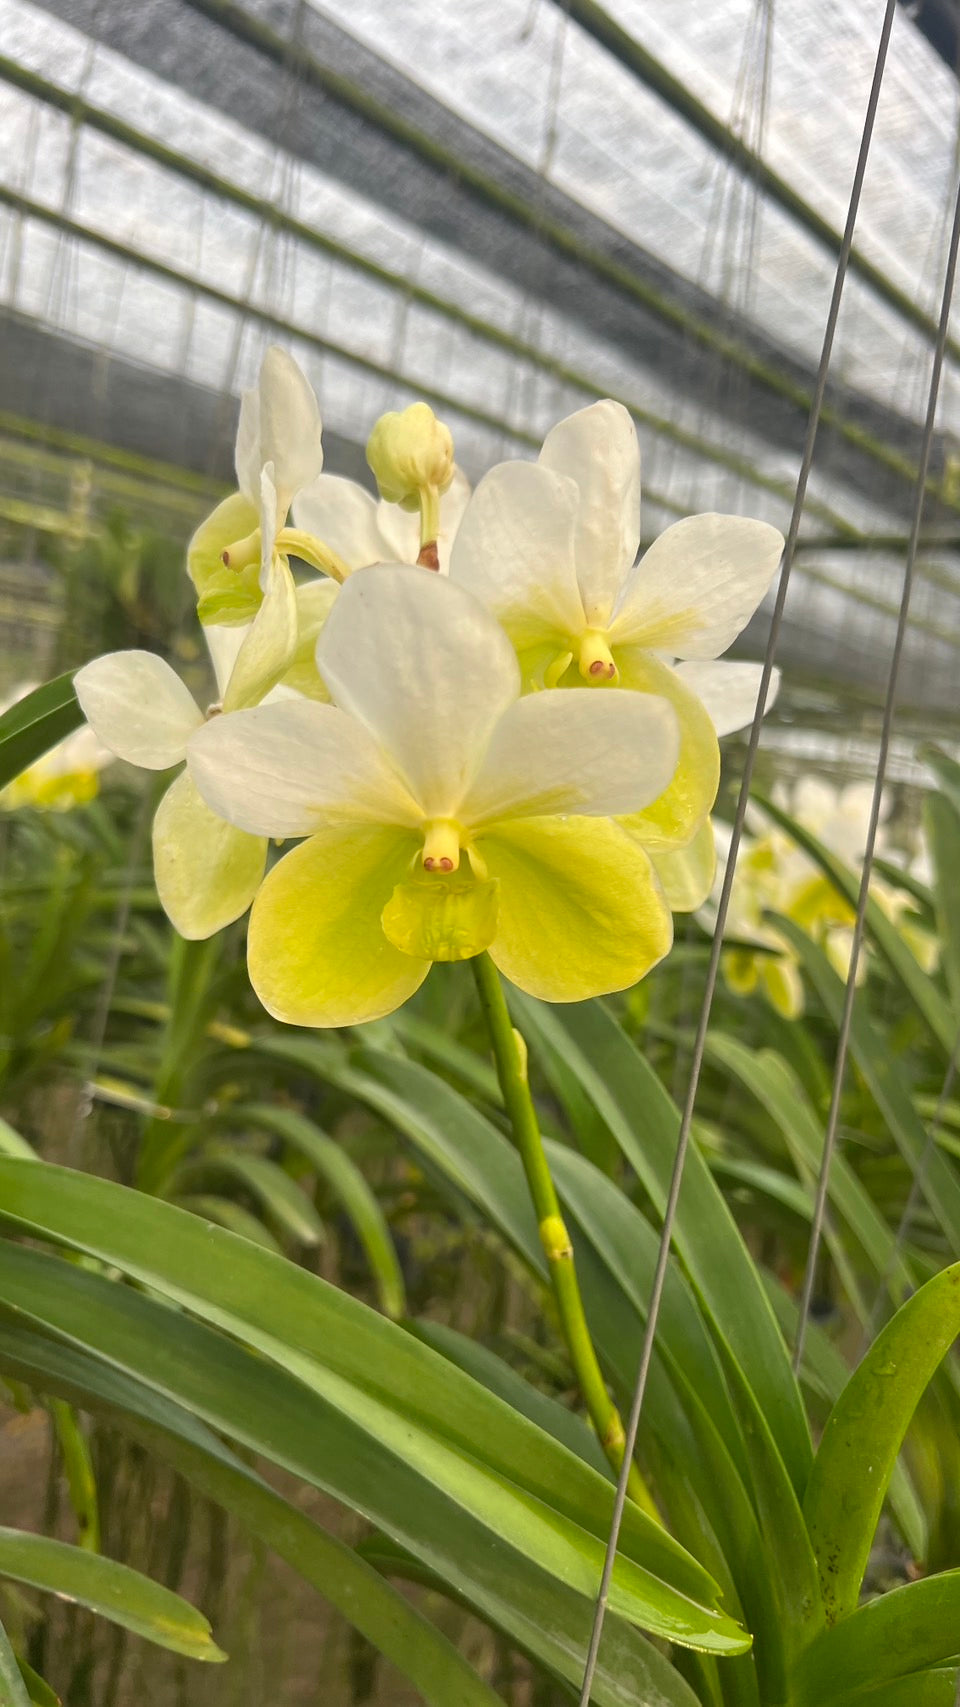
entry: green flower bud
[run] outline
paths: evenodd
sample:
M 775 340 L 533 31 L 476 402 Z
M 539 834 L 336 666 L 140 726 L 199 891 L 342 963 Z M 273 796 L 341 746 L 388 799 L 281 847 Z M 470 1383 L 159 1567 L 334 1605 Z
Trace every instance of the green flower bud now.
M 417 402 L 401 412 L 388 412 L 378 420 L 368 440 L 366 457 L 376 479 L 382 498 L 411 511 L 421 508 L 423 494 L 429 490 L 440 495 L 448 489 L 454 473 L 454 453 L 452 436 L 446 425 L 439 421 L 427 403 Z

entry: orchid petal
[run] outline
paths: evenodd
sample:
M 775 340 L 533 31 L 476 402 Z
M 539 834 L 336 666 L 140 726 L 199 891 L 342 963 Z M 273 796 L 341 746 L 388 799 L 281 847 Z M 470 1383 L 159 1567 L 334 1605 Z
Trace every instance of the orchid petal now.
M 489 953 L 506 977 L 530 994 L 546 1001 L 572 1002 L 630 987 L 668 952 L 672 939 L 672 919 L 644 850 L 609 819 L 546 818 L 495 826 L 476 840 L 491 879 L 500 879 L 498 925 Z
M 206 939 L 242 915 L 250 904 L 262 879 L 266 856 L 266 841 L 237 829 L 212 812 L 200 796 L 188 772 L 179 774 L 159 805 L 153 824 L 154 873 L 160 901 L 179 934 L 190 940 Z
M 680 741 L 679 759 L 673 777 L 658 799 L 645 808 L 624 818 L 625 824 L 647 849 L 679 847 L 689 842 L 711 810 L 719 787 L 720 759 L 717 736 L 706 710 L 684 685 L 676 671 L 641 648 L 619 647 L 616 656 L 622 687 L 669 700 L 679 721 Z M 608 692 L 617 697 L 621 690 L 600 690 Z
M 249 622 L 243 626 L 212 624 L 204 627 L 204 637 L 216 680 L 218 696 L 222 699 L 250 626 Z
M 429 972 L 430 962 L 403 953 L 392 945 L 381 927 L 381 915 L 396 887 L 408 877 L 419 840 L 413 833 L 375 826 L 328 825 L 279 861 L 265 880 L 255 900 L 248 930 L 248 969 L 254 989 L 267 1011 L 286 1023 L 319 1027 L 355 1025 L 391 1013 L 413 994 Z
M 755 714 L 763 667 L 759 664 L 718 660 L 678 663 L 674 672 L 686 688 L 696 696 L 705 707 L 714 725 L 718 738 L 750 726 Z M 769 712 L 775 701 L 780 687 L 781 671 L 774 669 L 771 676 L 764 711 Z
M 297 642 L 297 609 L 295 585 L 288 564 L 275 555 L 270 561 L 267 587 L 260 609 L 245 635 L 223 696 L 223 711 L 233 711 L 256 704 L 282 676 L 293 658 Z
M 328 703 L 330 696 L 316 666 L 316 642 L 339 591 L 339 584 L 324 575 L 296 587 L 297 623 L 297 644 L 291 663 L 281 679 L 281 686 L 294 690 L 312 699 Z
M 573 482 L 536 464 L 509 461 L 494 468 L 480 481 L 464 513 L 454 541 L 450 562 L 450 577 L 470 591 L 500 619 L 517 648 L 582 633 L 585 622 L 573 555 L 576 521 L 577 492 Z
M 170 666 L 156 654 L 140 650 L 129 650 L 105 655 L 80 668 L 74 679 L 74 687 L 85 717 L 104 746 L 118 757 L 146 769 L 163 770 L 183 760 L 189 737 L 204 719 L 191 694 Z
M 260 499 L 260 474 L 264 459 L 260 449 L 260 398 L 258 388 L 242 392 L 235 448 L 235 468 L 240 493 L 255 510 L 259 511 Z
M 528 696 L 511 706 L 498 723 L 480 771 L 462 805 L 461 818 L 470 826 L 499 819 L 564 814 L 614 815 L 639 809 L 655 800 L 671 782 L 680 750 L 677 717 L 670 704 L 649 694 L 576 688 L 548 690 Z
M 575 557 L 577 577 L 588 627 L 606 628 L 626 571 L 634 564 L 640 541 L 640 454 L 634 424 L 626 408 L 608 398 L 561 420 L 545 437 L 538 464 L 574 481 L 579 495 L 575 532 Z
M 497 720 L 520 693 L 517 659 L 503 630 L 482 606 L 460 587 L 424 568 L 376 565 L 359 571 L 346 580 L 319 637 L 317 665 L 336 703 L 365 725 L 404 779 L 426 817 L 454 817 L 486 750 Z
M 294 359 L 283 349 L 272 345 L 264 354 L 259 377 L 260 466 L 273 463 L 279 517 L 285 518 L 295 494 L 319 476 L 323 465 L 322 428 L 317 400 L 312 387 Z
M 745 626 L 767 592 L 778 567 L 784 542 L 778 530 L 767 523 L 736 516 L 709 513 L 680 520 L 660 535 L 628 577 L 614 611 L 607 634 L 611 644 L 632 643 L 693 659 L 713 659 L 726 650 Z
M 706 820 L 687 847 L 650 850 L 650 857 L 668 905 L 673 913 L 692 913 L 701 907 L 710 895 L 716 874 L 717 859 L 715 841 L 711 822 Z
M 294 519 L 297 527 L 323 542 L 352 570 L 395 558 L 397 552 L 386 549 L 380 522 L 380 509 L 389 510 L 394 506 L 381 506 L 358 482 L 335 475 L 323 474 L 300 491 L 293 504 Z M 404 517 L 404 521 L 411 523 L 414 536 L 419 538 L 416 518 Z M 417 550 L 415 546 L 410 562 L 416 559 Z
M 187 755 L 191 776 L 209 807 L 227 821 L 252 834 L 283 837 L 311 835 L 325 819 L 402 824 L 417 824 L 419 813 L 393 772 L 387 768 L 367 730 L 336 707 L 292 698 L 212 719 L 191 739 Z

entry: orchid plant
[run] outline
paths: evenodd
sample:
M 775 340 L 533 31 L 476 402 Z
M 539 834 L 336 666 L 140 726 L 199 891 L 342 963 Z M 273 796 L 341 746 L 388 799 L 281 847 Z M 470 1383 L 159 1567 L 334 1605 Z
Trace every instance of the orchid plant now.
M 292 1068 L 358 1100 L 406 1136 L 458 1205 L 485 1219 L 535 1284 L 548 1285 L 570 1368 L 592 1427 L 458 1348 L 412 1334 L 256 1242 L 152 1196 L 12 1156 L 0 1158 L 0 1210 L 30 1247 L 1 1238 L 0 1367 L 105 1404 L 197 1487 L 224 1503 L 328 1593 L 404 1669 L 432 1707 L 492 1707 L 495 1695 L 379 1571 L 447 1587 L 565 1686 L 578 1686 L 625 1435 L 619 1407 L 628 1400 L 658 1256 L 654 1226 L 668 1202 L 678 1113 L 611 1010 L 588 999 L 630 989 L 670 953 L 674 912 L 701 908 L 712 884 L 720 738 L 752 718 L 761 672 L 723 657 L 769 590 L 784 542 L 766 522 L 709 514 L 677 522 L 641 555 L 639 448 L 628 411 L 601 401 L 553 427 L 536 462 L 503 462 L 469 492 L 448 430 L 423 403 L 380 419 L 367 446 L 380 497 L 323 470 L 320 408 L 292 358 L 271 349 L 239 415 L 236 489 L 196 531 L 186 554 L 214 683 L 199 703 L 164 658 L 140 650 L 107 654 L 77 672 L 74 691 L 96 741 L 121 760 L 174 776 L 155 814 L 153 848 L 158 896 L 181 936 L 202 943 L 246 912 L 249 982 L 278 1028 L 216 1027 L 232 1080 Z M 812 1325 L 803 1377 L 834 1404 L 817 1456 L 771 1298 L 695 1145 L 668 1265 L 644 1431 L 628 1494 L 594 1699 L 608 1707 L 820 1707 L 873 1696 L 875 1640 L 855 1607 L 869 1546 L 911 1408 L 959 1320 L 952 1271 L 916 1292 L 847 1388 Z M 444 1078 L 397 1048 L 403 1009 L 439 963 L 470 962 L 498 1076 L 475 1106 L 456 1088 L 457 1054 Z M 255 1454 L 326 1490 L 376 1526 L 369 1555 L 337 1545 L 249 1466 Z M 527 1042 L 559 1125 L 602 1133 L 628 1164 L 644 1209 L 572 1146 L 544 1141 L 527 1058 Z M 917 1676 L 956 1656 L 938 1627 L 911 1663 Z M 921 1524 L 904 1479 L 892 1485 L 897 1517 L 919 1549 Z M 213 1029 L 200 1002 L 172 1024 L 168 1055 L 180 1059 L 186 1027 Z M 290 1108 L 249 1107 L 277 1136 L 304 1125 Z M 49 683 L 50 717 L 68 714 L 72 688 Z M 867 1468 L 837 1516 L 861 1439 Z M 179 1112 L 157 1094 L 153 1123 L 175 1129 Z M 37 1239 L 67 1246 L 77 1262 L 34 1249 Z M 364 1025 L 363 1041 L 331 1034 Z

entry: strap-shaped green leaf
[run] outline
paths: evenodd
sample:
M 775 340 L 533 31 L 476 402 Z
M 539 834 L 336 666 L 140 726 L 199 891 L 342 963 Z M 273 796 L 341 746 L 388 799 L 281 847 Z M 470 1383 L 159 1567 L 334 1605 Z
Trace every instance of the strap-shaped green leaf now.
M 906 1584 L 868 1602 L 832 1628 L 820 1634 L 802 1657 L 793 1675 L 791 1700 L 795 1707 L 843 1707 L 860 1690 L 872 1690 L 897 1681 L 917 1682 L 916 1675 L 956 1656 L 960 1640 L 960 1571 L 954 1570 Z
M 73 672 L 68 672 L 35 689 L 8 709 L 0 718 L 0 788 L 4 787 L 55 745 L 83 723 L 84 718 L 73 688 Z
M 207 1619 L 180 1596 L 120 1562 L 49 1537 L 0 1527 L 0 1575 L 75 1602 L 170 1651 L 201 1661 L 224 1661 L 227 1656 L 214 1644 Z
M 284 1371 L 294 1373 L 316 1408 L 311 1425 L 297 1424 L 315 1462 L 321 1423 L 354 1444 L 318 1461 L 309 1474 L 327 1486 L 332 1467 L 349 1479 L 339 1494 L 389 1530 L 392 1522 L 370 1505 L 403 1483 L 409 1532 L 392 1519 L 393 1532 L 416 1551 L 428 1495 L 472 1520 L 495 1524 L 509 1544 L 590 1593 L 612 1502 L 611 1485 L 546 1435 L 383 1317 L 295 1266 L 171 1207 L 115 1185 L 57 1168 L 0 1158 L 0 1212 L 40 1234 L 72 1244 L 134 1275 L 257 1350 L 235 1378 L 247 1385 L 262 1373 L 279 1385 Z M 612 1602 L 642 1624 L 681 1640 L 688 1619 L 697 1646 L 739 1652 L 749 1640 L 715 1605 L 715 1586 L 701 1566 L 654 1522 L 629 1508 Z M 50 1310 L 79 1309 L 76 1271 L 68 1269 L 51 1294 Z M 91 1337 L 100 1332 L 97 1310 L 127 1310 L 130 1294 L 111 1288 L 102 1305 L 85 1307 Z M 439 1504 L 434 1528 L 448 1571 L 457 1568 L 457 1541 L 440 1521 Z M 171 1339 L 187 1332 L 183 1316 L 166 1311 L 162 1331 L 168 1342 L 152 1349 L 168 1359 Z M 405 1467 L 380 1484 L 368 1459 L 383 1452 Z M 180 1350 L 177 1380 L 199 1378 L 194 1361 L 214 1354 Z M 9 1286 L 28 1253 L 0 1248 Z M 125 1329 L 131 1357 L 143 1354 L 137 1337 Z M 242 1407 L 234 1420 L 238 1430 L 249 1425 Z M 217 1342 L 216 1358 L 228 1359 L 227 1342 Z
M 830 1623 L 847 1617 L 854 1609 L 890 1478 L 904 1435 L 922 1394 L 960 1330 L 960 1263 L 936 1275 L 908 1301 L 885 1327 L 843 1390 L 827 1421 L 804 1502 L 804 1513 L 817 1560 L 824 1602 Z
M 4 1628 L 0 1624 L 0 1702 L 3 1707 L 31 1707 L 30 1695 Z
M 105 1410 L 154 1453 L 168 1462 L 199 1492 L 222 1506 L 252 1536 L 277 1553 L 408 1677 L 429 1707 L 498 1707 L 499 1699 L 438 1629 L 350 1548 L 289 1503 L 188 1413 L 105 1361 L 18 1324 L 0 1322 L 0 1364 L 41 1390 L 60 1392 L 94 1410 Z
M 927 1128 L 916 1109 L 908 1085 L 891 1050 L 872 1023 L 864 996 L 854 1003 L 850 1033 L 850 1051 L 910 1170 L 917 1175 L 922 1168 L 921 1186 L 932 1211 L 949 1240 L 952 1253 L 960 1256 L 960 1184 L 955 1170 L 936 1145 L 930 1144 Z M 791 942 L 835 1026 L 840 1025 L 844 1002 L 844 984 L 819 946 L 801 928 L 784 915 L 773 914 L 777 929 Z
M 932 857 L 935 875 L 934 890 L 939 940 L 954 1008 L 960 1015 L 960 885 L 957 880 L 960 863 L 960 809 L 946 795 L 930 794 L 925 799 L 923 812 L 926 835 Z

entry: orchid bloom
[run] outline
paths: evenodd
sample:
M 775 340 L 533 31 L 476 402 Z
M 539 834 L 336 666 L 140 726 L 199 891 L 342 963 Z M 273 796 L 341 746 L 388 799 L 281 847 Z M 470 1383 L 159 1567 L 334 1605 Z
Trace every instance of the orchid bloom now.
M 362 485 L 350 479 L 323 473 L 301 492 L 294 503 L 293 512 L 297 527 L 324 540 L 350 571 L 380 563 L 416 563 L 420 548 L 420 517 L 385 499 L 376 500 Z M 470 497 L 470 485 L 460 469 L 454 466 L 450 482 L 439 501 L 438 567 L 441 573 L 448 572 L 453 541 Z
M 715 663 L 744 627 L 770 586 L 784 545 L 779 531 L 764 522 L 713 514 L 690 517 L 669 527 L 636 563 L 640 537 L 640 454 L 633 422 L 625 407 L 607 399 L 564 419 L 547 434 L 537 463 L 509 462 L 497 466 L 480 482 L 460 524 L 451 559 L 450 576 L 476 594 L 502 622 L 518 653 L 526 687 L 615 686 L 660 695 L 674 704 L 681 730 L 680 760 L 673 780 L 660 798 L 628 819 L 627 826 L 650 851 L 693 848 L 694 864 L 709 874 L 713 856 L 706 824 L 719 782 L 718 737 L 751 720 L 760 680 L 760 666 Z
M 73 732 L 50 749 L 0 791 L 0 809 L 16 810 L 25 807 L 46 811 L 65 812 L 94 799 L 99 790 L 99 772 L 112 761 L 114 755 L 101 745 L 92 729 L 85 727 Z M 34 690 L 37 684 L 28 682 L 19 684 L 0 706 L 0 715 Z
M 234 455 L 239 490 L 221 502 L 194 534 L 188 546 L 187 565 L 198 594 L 198 616 L 203 624 L 246 626 L 255 617 L 266 591 L 266 570 L 270 557 L 308 549 L 285 525 L 294 497 L 320 474 L 323 462 L 321 418 L 314 392 L 292 356 L 274 345 L 264 354 L 257 388 L 243 393 Z
M 509 640 L 490 614 L 465 590 L 424 568 L 390 565 L 357 571 L 343 585 L 317 643 L 317 663 L 334 703 L 288 699 L 206 723 L 189 741 L 188 762 L 193 780 L 211 809 L 249 835 L 307 838 L 278 861 L 257 894 L 247 935 L 250 981 L 266 1009 L 285 1022 L 315 1026 L 350 1025 L 388 1014 L 414 994 L 435 960 L 463 959 L 487 949 L 503 973 L 528 992 L 548 1000 L 570 1001 L 630 986 L 669 950 L 672 922 L 646 853 L 611 817 L 641 807 L 664 791 L 676 766 L 678 735 L 673 707 L 654 695 L 548 692 L 521 699 L 521 674 Z
M 266 595 L 255 621 L 245 630 L 214 628 L 205 630 L 221 699 L 204 713 L 170 665 L 151 652 L 133 650 L 107 654 L 82 667 L 73 680 L 78 699 L 93 733 L 112 754 L 146 770 L 165 770 L 186 760 L 190 741 L 209 717 L 226 723 L 239 708 L 256 705 L 287 665 L 296 635 L 296 613 L 282 576 Z M 162 905 L 180 934 L 191 939 L 205 939 L 241 915 L 249 905 L 263 876 L 267 841 L 240 831 L 212 813 L 199 795 L 187 771 L 181 771 L 161 800 L 153 824 L 153 851 L 156 884 Z
M 731 897 L 726 934 L 738 940 L 723 952 L 724 977 L 734 993 L 747 994 L 760 987 L 774 1007 L 788 1018 L 797 1018 L 804 1008 L 803 984 L 795 950 L 764 914 L 776 912 L 792 919 L 821 945 L 838 975 L 846 981 L 851 964 L 855 915 L 853 907 L 805 851 L 779 826 L 771 828 L 761 808 L 751 807 L 751 825 L 762 833 L 742 841 Z M 873 783 L 851 783 L 838 790 L 822 778 L 800 778 L 789 792 L 780 786 L 773 792 L 778 804 L 859 876 L 865 855 L 873 794 Z M 896 925 L 915 956 L 930 971 L 935 964 L 936 944 L 916 926 L 908 897 L 873 874 L 870 893 Z M 881 858 L 894 856 L 882 812 L 874 849 Z M 861 984 L 867 976 L 867 958 L 860 954 L 856 981 Z M 724 854 L 730 838 L 725 826 L 714 826 Z M 713 909 L 703 919 L 710 928 Z

